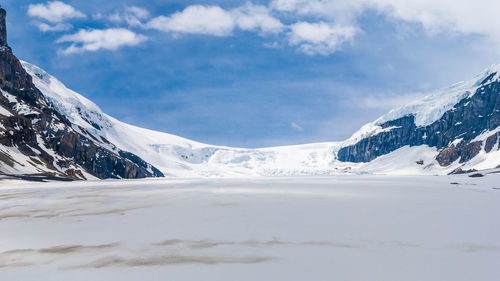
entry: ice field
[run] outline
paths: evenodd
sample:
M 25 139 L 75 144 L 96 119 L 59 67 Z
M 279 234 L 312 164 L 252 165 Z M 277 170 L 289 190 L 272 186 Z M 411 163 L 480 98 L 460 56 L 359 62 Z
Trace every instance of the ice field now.
M 215 280 L 219 281 L 270 280 L 371 280 L 418 281 L 467 280 L 496 281 L 500 275 L 500 174 L 490 174 L 480 178 L 460 176 L 358 176 L 233 179 L 175 179 L 57 183 L 24 183 L 0 180 L 0 280 L 73 280 Z

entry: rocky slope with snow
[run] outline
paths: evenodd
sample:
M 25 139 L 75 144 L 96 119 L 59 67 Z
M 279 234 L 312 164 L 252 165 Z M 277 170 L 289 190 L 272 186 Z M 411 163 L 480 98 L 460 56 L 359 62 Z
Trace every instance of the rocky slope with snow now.
M 373 123 L 367 125 L 341 148 L 338 153 L 338 160 L 348 162 L 369 162 L 383 155 L 389 154 L 405 146 L 415 147 L 420 146 L 426 146 L 436 148 L 437 155 L 434 160 L 442 167 L 456 167 L 456 172 L 461 172 L 473 163 L 482 162 L 477 160 L 493 160 L 491 164 L 483 168 L 494 168 L 500 164 L 500 158 L 498 157 L 500 124 L 500 65 L 494 65 L 472 80 L 460 83 L 450 88 L 439 91 L 419 102 L 390 112 Z M 425 165 L 421 160 L 420 164 Z
M 465 170 L 478 170 L 496 168 L 500 163 L 500 153 L 498 143 L 499 111 L 498 66 L 491 67 L 473 79 L 433 93 L 422 100 L 392 111 L 362 128 L 348 141 L 256 149 L 235 148 L 209 145 L 193 141 L 169 134 L 143 129 L 123 123 L 105 114 L 92 102 L 64 86 L 61 82 L 37 66 L 23 62 L 23 66 L 32 77 L 37 88 L 41 90 L 53 106 L 73 123 L 84 129 L 96 139 L 105 139 L 123 151 L 130 151 L 159 169 L 165 176 L 188 177 L 286 176 L 307 175 L 325 175 L 353 173 L 412 174 L 443 174 Z
M 6 11 L 0 8 L 0 141 L 0 173 L 11 175 L 27 174 L 76 179 L 103 178 L 139 178 L 159 176 L 163 176 L 157 169 L 131 153 L 119 149 L 104 138 L 97 139 L 84 128 L 78 126 L 53 106 L 33 83 L 32 77 L 26 72 L 18 59 L 13 55 L 12 50 L 7 44 L 5 19 Z

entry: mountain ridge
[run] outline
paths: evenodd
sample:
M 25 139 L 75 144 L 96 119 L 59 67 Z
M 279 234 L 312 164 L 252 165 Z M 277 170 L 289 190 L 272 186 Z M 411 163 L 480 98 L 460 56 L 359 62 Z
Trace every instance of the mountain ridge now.
M 66 87 L 63 83 L 37 66 L 17 59 L 8 45 L 5 21 L 6 11 L 0 8 L 0 174 L 17 175 L 40 175 L 75 179 L 138 178 L 171 176 L 176 177 L 237 177 L 260 176 L 297 176 L 353 174 L 444 174 L 495 168 L 500 167 L 500 65 L 495 64 L 471 80 L 458 83 L 386 114 L 364 126 L 345 142 L 333 142 L 254 149 L 236 148 L 205 144 L 169 134 L 141 128 L 124 123 L 106 114 L 93 102 Z
M 42 175 L 50 177 L 61 177 L 81 180 L 92 178 L 138 178 L 164 176 L 157 169 L 129 152 L 114 149 L 110 143 L 106 146 L 99 144 L 107 141 L 103 139 L 99 143 L 88 134 L 85 129 L 74 125 L 67 117 L 54 108 L 41 91 L 34 85 L 32 76 L 27 73 L 20 62 L 7 44 L 6 21 L 6 11 L 0 7 L 0 73 L 0 174 L 19 174 Z
M 492 152 L 494 147 L 497 143 L 498 135 L 496 131 L 500 125 L 500 65 L 494 65 L 472 80 L 458 84 L 453 88 L 447 88 L 450 99 L 455 102 L 442 103 L 427 112 L 431 117 L 426 120 L 422 121 L 426 116 L 418 118 L 419 111 L 411 112 L 411 105 L 395 110 L 371 123 L 364 130 L 368 131 L 362 138 L 350 143 L 339 151 L 338 155 L 340 161 L 361 162 L 369 162 L 379 156 L 387 154 L 406 145 L 414 146 L 425 145 L 438 148 L 440 152 L 435 159 L 441 166 L 446 167 L 458 160 L 460 165 L 474 159 L 483 149 L 487 153 Z M 433 97 L 442 95 L 442 91 L 427 97 L 423 101 L 429 100 L 433 101 Z M 483 134 L 486 140 L 475 139 Z M 392 119 L 386 117 L 392 115 Z
M 462 82 L 425 97 L 417 107 L 411 105 L 394 110 L 363 127 L 349 139 L 343 142 L 335 142 L 254 149 L 237 148 L 209 145 L 168 134 L 140 128 L 123 123 L 103 113 L 97 106 L 87 99 L 68 89 L 58 80 L 41 69 L 26 62 L 22 64 L 34 78 L 34 82 L 54 104 L 59 104 L 58 108 L 68 116 L 72 116 L 72 122 L 84 126 L 98 136 L 105 137 L 122 149 L 131 151 L 156 166 L 167 176 L 188 177 L 237 176 L 313 175 L 326 175 L 352 173 L 401 173 L 447 174 L 456 171 L 461 167 L 465 169 L 475 169 L 474 165 L 467 167 L 459 163 L 451 163 L 447 166 L 440 165 L 437 156 L 446 154 L 424 143 L 402 145 L 378 155 L 365 163 L 361 161 L 343 162 L 342 153 L 346 148 L 377 135 L 382 136 L 399 128 L 405 128 L 402 133 L 409 134 L 418 127 L 410 109 L 424 106 L 428 103 L 434 104 L 434 110 L 428 110 L 430 118 L 420 118 L 431 124 L 438 120 L 462 101 L 474 96 L 473 92 L 495 70 L 496 64 L 471 80 Z M 391 160 L 391 153 L 400 154 L 399 149 L 406 152 Z M 405 157 L 404 163 L 398 168 L 398 161 Z M 387 116 L 399 116 L 403 117 L 392 120 Z M 488 145 L 489 153 L 492 149 L 491 138 Z M 140 141 L 132 136 L 141 135 Z M 421 152 L 414 155 L 412 149 Z M 381 166 L 391 168 L 380 170 Z M 366 130 L 367 126 L 375 129 Z M 386 162 L 394 162 L 390 166 Z M 382 124 L 383 119 L 389 120 Z M 452 143 L 454 140 L 444 140 Z M 423 166 L 417 163 L 423 161 Z M 408 159 L 405 155 L 412 155 Z M 378 162 L 383 163 L 376 167 Z M 417 111 L 417 115 L 423 113 Z

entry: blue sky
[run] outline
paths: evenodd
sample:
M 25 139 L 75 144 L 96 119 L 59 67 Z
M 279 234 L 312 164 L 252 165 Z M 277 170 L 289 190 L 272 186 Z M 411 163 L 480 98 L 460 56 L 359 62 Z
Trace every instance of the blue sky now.
M 213 144 L 247 147 L 255 147 L 341 140 L 348 138 L 358 128 L 394 107 L 417 98 L 430 91 L 473 76 L 491 64 L 500 62 L 500 23 L 496 13 L 500 8 L 494 1 L 480 0 L 473 5 L 467 1 L 352 0 L 348 1 L 310 0 L 238 1 L 179 1 L 163 0 L 141 1 L 52 1 L 5 0 L 0 2 L 8 12 L 9 43 L 18 57 L 42 67 L 73 89 L 95 102 L 107 113 L 125 122 Z

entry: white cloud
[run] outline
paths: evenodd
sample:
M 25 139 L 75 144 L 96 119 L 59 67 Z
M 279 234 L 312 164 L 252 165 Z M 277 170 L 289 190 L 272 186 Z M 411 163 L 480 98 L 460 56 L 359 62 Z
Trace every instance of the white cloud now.
M 80 18 L 85 18 L 86 15 L 69 5 L 59 1 L 51 1 L 44 4 L 33 4 L 29 5 L 28 10 L 28 15 L 32 17 L 43 19 L 51 23 L 60 23 L 65 21 L 69 19 Z
M 129 13 L 135 16 L 136 18 L 141 19 L 146 19 L 150 17 L 149 11 L 141 7 L 135 6 L 130 6 L 132 7 L 127 7 L 126 10 Z
M 273 0 L 271 3 L 271 7 L 272 7 L 277 10 L 289 12 L 295 11 L 298 9 L 299 5 L 303 5 L 307 3 L 307 1 L 305 0 Z
M 218 6 L 198 5 L 191 5 L 182 10 L 172 14 L 159 16 L 151 19 L 149 11 L 137 6 L 126 7 L 123 11 L 110 15 L 97 14 L 95 18 L 105 18 L 119 24 L 125 23 L 130 27 L 141 27 L 171 33 L 202 34 L 216 36 L 230 36 L 237 30 L 256 32 L 263 36 L 275 35 L 273 46 L 292 45 L 308 55 L 328 55 L 337 51 L 344 44 L 353 40 L 360 31 L 359 19 L 362 14 L 371 11 L 397 22 L 418 23 L 432 34 L 445 33 L 481 35 L 493 40 L 500 48 L 500 18 L 497 14 L 500 9 L 500 3 L 489 0 L 362 0 L 272 0 L 268 6 L 248 3 L 233 9 L 224 9 Z M 35 23 L 43 31 L 58 31 L 67 30 L 73 27 L 65 21 L 74 18 L 82 18 L 87 17 L 71 6 L 59 1 L 52 1 L 45 4 L 29 5 L 28 15 L 47 21 Z M 283 24 L 282 19 L 288 23 L 288 25 Z
M 105 17 L 104 16 L 101 12 L 100 12 L 98 12 L 92 15 L 92 19 L 96 20 L 100 20 Z
M 449 32 L 458 32 L 464 34 L 476 34 L 490 37 L 500 45 L 500 18 L 497 13 L 500 9 L 500 2 L 487 0 L 477 0 L 473 1 L 465 0 L 441 0 L 437 1 L 425 0 L 414 1 L 404 0 L 370 0 L 380 10 L 394 18 L 405 21 L 420 23 L 428 30 L 434 33 Z
M 323 22 L 317 23 L 299 22 L 291 26 L 291 30 L 289 34 L 289 43 L 293 46 L 298 46 L 300 50 L 309 55 L 317 55 L 315 54 L 327 55 L 337 51 L 343 43 L 352 39 L 358 31 L 355 27 L 347 26 L 342 26 Z
M 302 132 L 304 130 L 302 126 L 299 125 L 295 122 L 291 122 L 290 126 L 291 128 L 300 132 Z
M 352 39 L 357 32 L 357 28 L 350 26 L 346 26 L 325 22 L 315 23 L 299 22 L 286 27 L 278 18 L 272 15 L 273 10 L 269 7 L 260 5 L 256 5 L 249 2 L 242 6 L 231 10 L 225 10 L 217 6 L 209 6 L 195 5 L 189 6 L 182 11 L 173 14 L 169 16 L 160 16 L 152 19 L 145 26 L 148 28 L 166 32 L 200 34 L 219 36 L 231 36 L 236 28 L 248 31 L 255 31 L 264 34 L 278 34 L 288 29 L 288 41 L 290 45 L 296 46 L 305 53 L 311 55 L 319 54 L 326 55 L 330 54 L 338 50 L 341 44 Z M 298 0 L 293 1 L 304 4 L 308 1 Z M 290 5 L 290 11 L 295 11 L 293 7 Z M 274 8 L 280 3 L 275 3 Z
M 202 34 L 218 36 L 226 36 L 231 35 L 236 24 L 232 15 L 225 10 L 217 6 L 210 6 L 194 5 L 188 7 L 182 11 L 175 13 L 169 17 L 163 16 L 156 17 L 147 23 L 147 27 L 161 31 L 168 32 Z
M 111 50 L 115 50 L 123 46 L 135 46 L 147 40 L 145 36 L 137 34 L 127 29 L 119 28 L 113 29 L 95 30 L 81 30 L 74 34 L 65 35 L 56 41 L 59 43 L 63 43 L 68 42 L 72 45 L 60 51 L 63 54 L 81 53 L 87 51 L 96 51 L 102 49 Z
M 132 7 L 127 7 L 124 11 L 120 13 L 119 12 L 112 14 L 107 18 L 113 22 L 118 23 L 126 22 L 129 26 L 141 26 L 143 25 L 143 21 L 149 19 L 150 15 L 149 11 L 143 8 L 135 6 L 130 6 Z
M 37 22 L 36 24 L 38 27 L 42 32 L 57 31 L 64 31 L 69 30 L 74 27 L 70 24 L 63 23 L 59 23 L 52 25 L 45 23 Z
M 258 30 L 265 33 L 278 33 L 282 31 L 284 27 L 280 20 L 272 16 L 268 7 L 259 5 L 255 5 L 248 3 L 243 6 L 232 11 L 232 13 L 235 19 L 236 23 L 240 29 L 249 31 Z
M 410 0 L 352 0 L 348 1 L 326 0 L 275 0 L 271 2 L 271 7 L 277 11 L 290 13 L 295 16 L 303 16 L 316 17 L 344 25 L 356 25 L 359 15 L 368 10 L 372 10 L 396 20 L 421 24 L 425 28 L 433 34 L 453 32 L 468 35 L 472 34 L 485 36 L 493 40 L 500 46 L 500 18 L 498 14 L 500 7 L 500 1 L 484 0 Z
M 370 7 L 369 0 L 354 0 L 344 1 L 322 0 L 275 0 L 271 2 L 270 6 L 277 11 L 288 12 L 294 14 L 294 15 L 319 17 L 333 21 L 339 24 L 352 24 L 358 15 L 366 9 Z
M 279 33 L 286 27 L 276 18 L 271 15 L 269 7 L 248 3 L 243 6 L 232 10 L 225 10 L 217 6 L 209 6 L 195 5 L 189 6 L 182 11 L 173 14 L 169 16 L 161 16 L 154 18 L 145 25 L 149 28 L 167 32 L 202 34 L 218 36 L 228 36 L 233 34 L 235 28 L 248 31 L 256 31 L 264 33 Z
M 367 11 L 373 11 L 394 20 L 421 24 L 427 30 L 433 34 L 440 33 L 453 33 L 481 35 L 494 40 L 500 48 L 500 18 L 498 14 L 500 7 L 500 2 L 488 0 L 381 0 L 351 0 L 347 1 L 331 0 L 272 0 L 268 7 L 249 3 L 229 11 L 216 6 L 208 6 L 194 5 L 170 16 L 161 16 L 149 21 L 147 27 L 168 32 L 208 34 L 218 36 L 230 36 L 236 27 L 243 30 L 277 34 L 289 29 L 288 36 L 290 45 L 296 46 L 307 54 L 314 55 L 318 54 L 327 55 L 337 51 L 342 44 L 353 39 L 360 29 L 358 21 L 360 16 Z M 285 26 L 276 15 L 286 19 L 292 22 L 289 26 Z

